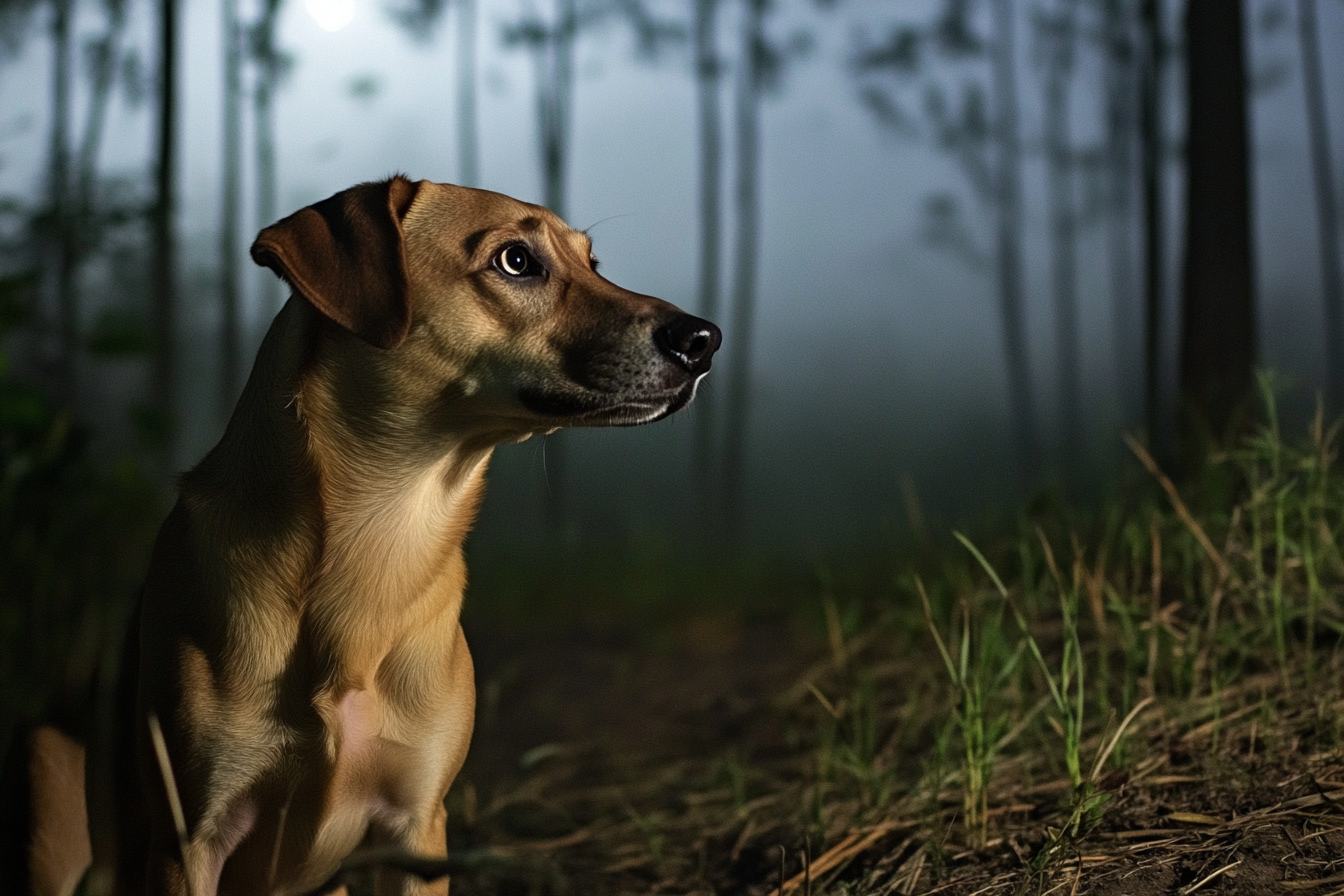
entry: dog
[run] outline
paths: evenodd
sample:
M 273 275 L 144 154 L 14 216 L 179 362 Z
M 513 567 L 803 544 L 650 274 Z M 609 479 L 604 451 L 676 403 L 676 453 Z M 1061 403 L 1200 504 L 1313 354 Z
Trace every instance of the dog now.
M 400 177 L 352 187 L 263 229 L 251 249 L 252 258 L 284 278 L 293 291 L 263 340 L 252 372 L 220 443 L 180 481 L 179 497 L 158 534 L 128 645 L 113 760 L 117 836 L 93 838 L 92 865 L 110 869 L 122 896 L 250 896 L 304 893 L 324 883 L 357 847 L 388 846 L 431 858 L 446 855 L 444 796 L 464 761 L 474 722 L 474 669 L 458 618 L 467 577 L 461 547 L 481 502 L 486 467 L 495 445 L 568 426 L 636 425 L 656 421 L 688 405 L 722 341 L 719 328 L 658 299 L 626 291 L 600 276 L 589 238 L 547 210 L 500 194 Z M 53 731 L 33 738 L 33 832 L 29 846 L 31 889 L 42 896 L 69 895 L 90 861 L 90 845 L 71 830 L 85 823 L 81 746 Z M 377 883 L 381 894 L 447 894 L 447 879 L 428 884 L 389 871 Z M 174 819 L 172 797 L 180 798 L 185 838 Z

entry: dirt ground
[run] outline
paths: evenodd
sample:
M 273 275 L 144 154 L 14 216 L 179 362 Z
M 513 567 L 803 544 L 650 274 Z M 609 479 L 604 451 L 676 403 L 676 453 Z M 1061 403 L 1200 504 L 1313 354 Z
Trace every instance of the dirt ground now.
M 822 640 L 778 623 L 745 623 L 726 616 L 695 618 L 648 644 L 615 633 L 578 635 L 468 627 L 478 672 L 478 731 L 468 763 L 451 796 L 450 845 L 466 869 L 453 877 L 454 896 L 475 894 L 778 893 L 827 893 L 876 894 L 1097 894 L 1101 896 L 1180 894 L 1344 893 L 1344 755 L 1319 748 L 1325 733 L 1314 729 L 1310 711 L 1291 717 L 1298 730 L 1259 731 L 1254 710 L 1223 709 L 1223 725 L 1196 725 L 1159 713 L 1144 726 L 1145 758 L 1103 779 L 1108 805 L 1042 862 L 1042 850 L 1060 826 L 1061 782 L 1025 779 L 993 794 L 988 842 L 978 850 L 967 847 L 957 821 L 959 795 L 945 792 L 928 810 L 849 813 L 834 810 L 806 786 L 807 760 L 781 696 L 795 690 L 827 655 Z M 914 789 L 914 771 L 896 788 Z

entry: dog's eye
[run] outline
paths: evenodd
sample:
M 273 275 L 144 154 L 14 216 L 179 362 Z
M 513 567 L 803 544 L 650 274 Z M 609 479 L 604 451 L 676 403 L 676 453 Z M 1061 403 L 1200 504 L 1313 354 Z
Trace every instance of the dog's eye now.
M 494 264 L 501 272 L 511 277 L 519 278 L 544 274 L 544 269 L 540 263 L 523 244 L 511 244 L 500 250 L 494 258 Z

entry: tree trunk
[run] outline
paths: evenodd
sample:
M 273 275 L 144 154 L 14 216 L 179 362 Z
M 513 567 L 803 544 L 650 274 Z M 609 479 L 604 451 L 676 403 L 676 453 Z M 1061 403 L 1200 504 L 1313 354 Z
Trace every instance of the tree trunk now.
M 477 32 L 475 0 L 459 0 L 457 30 L 458 47 L 457 62 L 457 105 L 459 164 L 459 177 L 462 185 L 475 187 L 479 185 L 478 144 L 478 128 L 476 98 L 477 90 L 476 78 Z
M 567 153 L 574 84 L 574 57 L 578 26 L 576 0 L 556 0 L 556 14 L 546 39 L 535 50 L 541 171 L 543 191 L 543 204 L 563 219 L 567 213 Z M 566 441 L 561 432 L 547 437 L 545 458 L 548 487 L 545 501 L 547 517 L 558 527 L 569 523 L 566 495 L 567 461 Z
M 1037 463 L 1038 442 L 1030 367 L 1025 332 L 1023 288 L 1022 237 L 1024 227 L 1016 79 L 1014 3 L 1010 0 L 993 0 L 993 31 L 997 36 L 993 50 L 993 85 L 997 132 L 996 187 L 997 233 L 996 263 L 1003 345 L 1008 383 L 1010 420 L 1019 475 L 1025 485 L 1033 477 Z
M 1165 303 L 1166 237 L 1165 233 L 1164 132 L 1162 93 L 1165 58 L 1165 44 L 1159 0 L 1143 0 L 1141 14 L 1143 38 L 1143 49 L 1140 100 L 1140 127 L 1144 251 L 1144 414 L 1150 443 L 1159 456 L 1165 454 L 1166 429 L 1161 408 L 1160 375 L 1162 320 Z
M 698 102 L 699 160 L 699 258 L 698 287 L 700 316 L 713 321 L 719 315 L 721 266 L 721 218 L 722 135 L 720 123 L 719 94 L 720 67 L 716 37 L 716 11 L 718 0 L 694 0 L 694 60 Z M 706 517 L 718 511 L 711 503 L 716 478 L 714 466 L 715 411 L 714 392 L 701 386 L 693 412 L 695 416 L 695 471 L 701 505 L 701 513 Z
M 1181 390 L 1185 436 L 1205 431 L 1216 437 L 1227 437 L 1251 388 L 1255 329 L 1252 293 L 1252 257 L 1247 99 L 1241 4 L 1222 0 L 1189 0 L 1185 26 L 1188 75 L 1187 237 L 1182 325 Z
M 223 47 L 223 97 L 220 259 L 220 286 L 221 314 L 219 396 L 221 414 L 226 420 L 238 395 L 241 363 L 241 335 L 239 280 L 238 276 L 242 138 L 241 51 L 236 0 L 221 0 Z
M 159 112 L 155 177 L 155 199 L 152 218 L 151 321 L 154 343 L 151 395 L 152 404 L 161 426 L 161 447 L 166 465 L 171 465 L 176 424 L 175 403 L 177 366 L 174 342 L 176 330 L 176 306 L 175 285 L 176 243 L 174 220 L 176 201 L 176 138 L 177 47 L 177 0 L 160 0 L 160 34 Z
M 732 317 L 733 341 L 728 360 L 728 402 L 726 407 L 723 488 L 726 518 L 733 530 L 737 528 L 745 482 L 745 447 L 749 429 L 752 400 L 751 361 L 755 322 L 755 298 L 759 245 L 760 108 L 764 36 L 763 29 L 766 0 L 745 0 L 741 29 L 740 63 L 735 92 L 736 142 L 736 235 L 734 248 L 733 311 Z
M 1069 87 L 1073 70 L 1074 0 L 1064 0 L 1046 26 L 1052 31 L 1045 80 L 1043 121 L 1053 252 L 1052 276 L 1054 296 L 1060 409 L 1061 467 L 1065 473 L 1082 458 L 1085 445 L 1079 350 L 1075 203 L 1072 150 L 1069 132 Z
M 1125 0 L 1106 0 L 1105 41 L 1107 49 L 1105 64 L 1106 134 L 1109 205 L 1107 219 L 1107 231 L 1111 288 L 1115 388 L 1118 399 L 1121 426 L 1127 430 L 1143 421 L 1142 386 L 1137 391 L 1132 384 L 1135 372 L 1134 359 L 1142 356 L 1143 341 L 1140 308 L 1134 282 L 1134 214 L 1133 191 L 1134 179 L 1135 97 L 1138 86 L 1130 4 Z
M 1301 50 L 1303 87 L 1316 193 L 1326 342 L 1327 396 L 1332 412 L 1338 413 L 1344 405 L 1344 277 L 1341 273 L 1339 212 L 1331 158 L 1327 106 L 1325 98 L 1314 0 L 1298 0 L 1298 19 Z
M 107 3 L 108 26 L 104 37 L 96 44 L 91 65 L 92 90 L 79 150 L 77 169 L 77 213 L 82 224 L 87 226 L 94 211 L 96 199 L 98 157 L 116 75 L 116 66 L 120 56 L 121 39 L 124 33 L 126 21 L 126 4 L 122 2 Z M 88 248 L 83 244 L 88 234 L 83 234 L 80 243 L 80 255 Z
M 55 314 L 58 349 L 56 360 L 56 380 L 59 395 L 63 401 L 70 402 L 75 398 L 78 356 L 78 313 L 73 287 L 74 261 L 73 254 L 74 217 L 70 202 L 69 125 L 72 102 L 71 80 L 73 68 L 72 0 L 53 0 L 51 34 L 53 44 L 52 99 L 52 118 L 48 165 L 48 204 L 50 219 L 49 237 L 46 241 L 55 298 Z
M 268 226 L 276 221 L 277 183 L 273 99 L 279 75 L 280 63 L 275 46 L 275 29 L 281 0 L 264 0 L 264 5 L 259 19 L 255 27 L 254 48 L 257 58 L 257 75 L 254 96 L 254 137 L 256 142 L 257 214 L 260 227 Z M 260 271 L 261 278 L 260 303 L 263 309 L 278 310 L 285 299 L 282 283 L 269 271 Z

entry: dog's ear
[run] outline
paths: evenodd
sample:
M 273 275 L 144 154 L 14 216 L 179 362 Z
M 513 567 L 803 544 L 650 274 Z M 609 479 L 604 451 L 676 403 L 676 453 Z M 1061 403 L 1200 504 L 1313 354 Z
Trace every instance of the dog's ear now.
M 387 181 L 357 185 L 299 211 L 262 230 L 250 250 L 254 262 L 272 269 L 328 318 L 373 345 L 385 349 L 395 348 L 406 338 L 411 321 L 402 221 L 420 186 L 399 175 Z

